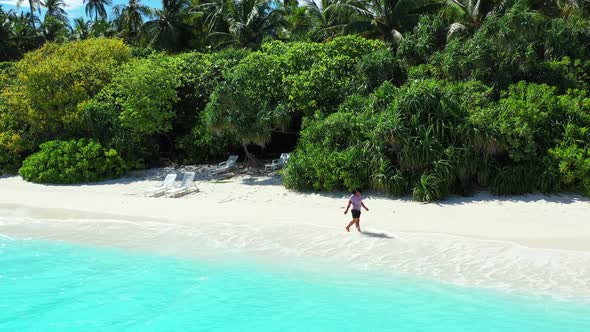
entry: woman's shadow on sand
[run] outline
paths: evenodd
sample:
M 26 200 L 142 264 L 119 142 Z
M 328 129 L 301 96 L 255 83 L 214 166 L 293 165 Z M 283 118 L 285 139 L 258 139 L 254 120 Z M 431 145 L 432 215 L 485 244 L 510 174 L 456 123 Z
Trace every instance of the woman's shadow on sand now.
M 391 236 L 390 236 L 385 233 L 380 233 L 365 231 L 361 231 L 360 234 L 363 234 L 361 235 L 374 238 L 392 239 L 396 238 Z

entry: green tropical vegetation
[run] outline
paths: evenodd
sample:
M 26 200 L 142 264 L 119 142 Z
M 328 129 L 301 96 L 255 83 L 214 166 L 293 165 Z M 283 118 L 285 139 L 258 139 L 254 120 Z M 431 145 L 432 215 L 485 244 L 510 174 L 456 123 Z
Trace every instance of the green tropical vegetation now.
M 22 12 L 0 10 L 0 108 L 0 172 L 21 174 L 26 180 L 44 183 L 68 183 L 117 177 L 127 171 L 170 163 L 199 163 L 216 161 L 238 152 L 248 163 L 256 164 L 259 158 L 293 150 L 288 166 L 282 171 L 285 186 L 297 190 L 334 191 L 360 187 L 398 196 L 410 194 L 418 201 L 434 201 L 452 194 L 468 195 L 481 187 L 501 196 L 534 192 L 553 193 L 567 191 L 590 194 L 590 1 L 550 0 L 326 0 L 309 2 L 254 0 L 164 0 L 160 9 L 149 8 L 137 0 L 109 9 L 110 0 L 88 0 L 85 5 L 91 19 L 69 20 L 62 0 L 29 1 Z
M 27 181 L 42 183 L 72 183 L 96 181 L 119 176 L 121 175 L 124 169 L 124 163 L 115 150 L 103 148 L 100 143 L 92 140 L 82 139 L 77 140 L 63 141 L 57 140 L 49 141 L 42 144 L 39 151 L 29 156 L 24 162 L 19 171 L 20 175 Z

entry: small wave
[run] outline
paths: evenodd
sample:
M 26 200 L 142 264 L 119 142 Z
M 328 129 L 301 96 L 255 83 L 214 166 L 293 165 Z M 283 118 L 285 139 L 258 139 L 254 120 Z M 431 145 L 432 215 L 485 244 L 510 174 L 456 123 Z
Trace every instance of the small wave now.
M 310 225 L 240 225 L 229 222 L 185 224 L 159 222 L 110 219 L 37 219 L 27 217 L 23 218 L 4 218 L 3 229 L 14 229 L 12 233 L 54 240 L 61 240 L 94 245 L 116 246 L 136 250 L 153 251 L 164 254 L 188 257 L 223 255 L 230 253 L 260 257 L 273 261 L 285 261 L 295 257 L 316 259 L 338 264 L 344 264 L 362 270 L 374 270 L 433 279 L 463 286 L 496 289 L 511 293 L 527 292 L 562 299 L 581 298 L 590 302 L 590 254 L 583 252 L 530 248 L 509 242 L 483 240 L 437 234 L 422 234 L 398 232 L 381 236 L 382 232 L 367 230 L 372 236 L 349 234 L 333 227 L 317 227 Z

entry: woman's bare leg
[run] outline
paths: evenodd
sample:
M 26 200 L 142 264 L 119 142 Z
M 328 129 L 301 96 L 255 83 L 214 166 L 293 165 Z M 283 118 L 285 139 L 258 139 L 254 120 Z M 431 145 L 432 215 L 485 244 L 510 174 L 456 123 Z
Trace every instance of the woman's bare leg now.
M 360 224 L 360 218 L 356 219 L 356 227 L 359 233 L 360 231 L 361 233 Z
M 349 232 L 350 227 L 358 222 L 358 218 L 354 218 L 348 225 L 346 228 L 347 231 Z

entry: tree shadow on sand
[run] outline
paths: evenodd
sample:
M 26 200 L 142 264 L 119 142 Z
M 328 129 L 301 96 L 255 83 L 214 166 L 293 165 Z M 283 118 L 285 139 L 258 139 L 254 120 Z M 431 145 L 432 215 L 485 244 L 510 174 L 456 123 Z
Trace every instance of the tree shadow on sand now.
M 380 233 L 365 231 L 361 231 L 360 234 L 363 234 L 361 235 L 374 238 L 392 239 L 396 238 L 391 236 L 390 236 L 385 233 Z

